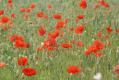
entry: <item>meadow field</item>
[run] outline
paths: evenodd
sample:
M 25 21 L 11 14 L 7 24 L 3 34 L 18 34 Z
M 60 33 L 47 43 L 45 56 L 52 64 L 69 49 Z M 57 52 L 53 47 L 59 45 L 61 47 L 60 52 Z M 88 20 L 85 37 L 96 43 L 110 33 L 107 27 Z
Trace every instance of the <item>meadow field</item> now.
M 0 0 L 0 80 L 119 80 L 119 0 Z

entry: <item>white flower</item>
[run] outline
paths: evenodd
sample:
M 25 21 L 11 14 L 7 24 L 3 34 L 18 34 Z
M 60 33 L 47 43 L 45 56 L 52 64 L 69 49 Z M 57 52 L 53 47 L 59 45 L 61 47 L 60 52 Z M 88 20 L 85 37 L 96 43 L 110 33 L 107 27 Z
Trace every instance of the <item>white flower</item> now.
M 41 42 L 41 46 L 45 45 L 44 44 L 44 42 Z
M 95 80 L 102 80 L 102 75 L 99 71 L 97 74 L 96 72 L 96 76 L 95 74 L 93 78 Z

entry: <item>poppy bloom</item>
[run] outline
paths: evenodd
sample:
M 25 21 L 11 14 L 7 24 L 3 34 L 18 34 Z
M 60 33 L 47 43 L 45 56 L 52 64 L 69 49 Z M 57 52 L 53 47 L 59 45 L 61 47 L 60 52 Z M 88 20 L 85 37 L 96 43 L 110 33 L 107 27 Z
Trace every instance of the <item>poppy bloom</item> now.
M 56 39 L 59 35 L 60 34 L 58 30 L 54 32 L 48 34 L 48 37 L 51 38 Z
M 101 38 L 102 36 L 102 32 L 98 32 L 96 35 L 97 37 Z
M 20 12 L 26 12 L 26 9 L 24 8 L 20 8 Z
M 95 40 L 93 43 L 93 44 L 97 49 L 98 50 L 102 50 L 105 46 L 106 45 L 99 40 Z
M 119 28 L 115 30 L 117 31 L 115 32 L 119 33 Z
M 87 7 L 87 3 L 86 0 L 81 0 L 81 2 L 79 4 L 80 8 L 85 9 Z
M 48 9 L 52 9 L 52 5 L 48 4 L 47 7 Z
M 31 3 L 29 6 L 29 8 L 33 9 L 37 6 L 36 5 L 35 3 Z
M 97 50 L 95 46 L 91 45 L 91 47 L 90 45 L 86 51 L 85 50 L 85 55 L 88 56 L 93 52 L 95 52 L 93 53 L 97 52 Z
M 64 27 L 65 23 L 64 21 L 59 21 L 61 22 L 57 22 L 56 25 L 56 29 L 60 29 Z
M 18 40 L 24 41 L 24 38 L 21 36 L 19 35 L 14 35 L 10 37 L 10 41 L 12 42 L 16 42 L 14 41 Z
M 77 46 L 82 47 L 83 46 L 83 42 L 79 41 L 77 41 L 76 44 Z
M 0 10 L 0 16 L 4 14 L 4 10 Z
M 17 60 L 19 61 L 17 62 L 19 66 L 23 66 L 27 65 L 28 61 L 28 58 L 26 57 L 21 57 Z
M 37 15 L 38 18 L 41 18 L 45 16 L 44 12 L 38 12 Z
M 83 15 L 78 15 L 76 18 L 76 22 L 82 19 L 84 19 L 85 16 Z
M 6 23 L 11 19 L 7 16 L 2 16 L 1 21 L 2 23 Z
M 2 68 L 6 66 L 6 63 L 2 62 L 0 62 L 0 68 Z
M 52 45 L 51 44 L 50 42 L 52 42 L 50 40 L 46 40 L 46 42 L 45 40 L 43 46 L 46 48 Z
M 63 48 L 72 48 L 72 45 L 69 43 L 62 43 L 61 46 Z
M 85 29 L 83 25 L 79 25 L 81 26 L 77 26 L 75 30 L 75 33 L 78 34 L 82 34 L 84 30 Z
M 114 65 L 113 71 L 115 74 L 119 74 L 119 64 L 115 66 Z
M 110 26 L 106 28 L 106 30 L 109 34 L 110 33 L 112 32 L 112 28 Z
M 97 40 L 95 40 L 92 45 L 88 47 L 88 48 L 85 52 L 86 57 L 87 56 L 91 54 L 92 53 L 93 53 L 97 56 L 102 56 L 102 54 L 98 53 L 97 52 L 103 49 L 105 46 L 101 41 Z
M 49 40 L 45 40 L 43 46 L 45 48 L 52 47 L 56 47 L 57 45 L 57 43 L 55 39 L 47 39 Z
M 54 14 L 53 17 L 53 19 L 59 20 L 63 18 L 62 17 L 61 14 Z
M 32 76 L 36 75 L 37 72 L 36 69 L 32 68 L 24 68 L 22 71 L 23 74 L 24 72 L 24 75 L 28 76 Z
M 11 15 L 12 18 L 16 17 L 16 15 L 17 14 L 13 13 Z
M 8 0 L 9 5 L 11 2 L 12 4 L 12 0 Z
M 25 42 L 23 37 L 19 35 L 13 35 L 10 39 L 10 41 L 14 43 L 14 47 L 19 48 L 28 48 L 29 46 L 29 44 Z
M 69 19 L 70 18 L 67 18 L 63 21 L 66 23 L 68 23 Z
M 99 4 L 104 7 L 107 8 L 109 8 L 109 4 L 103 0 L 99 0 Z
M 40 26 L 38 30 L 39 37 L 40 36 L 44 36 L 46 32 L 45 28 L 43 27 L 45 26 Z
M 29 44 L 21 40 L 16 40 L 14 44 L 15 48 L 29 48 Z
M 81 72 L 81 69 L 76 66 L 69 66 L 67 70 L 68 73 L 72 74 L 76 74 Z
M 12 0 L 8 0 L 8 6 L 12 7 Z

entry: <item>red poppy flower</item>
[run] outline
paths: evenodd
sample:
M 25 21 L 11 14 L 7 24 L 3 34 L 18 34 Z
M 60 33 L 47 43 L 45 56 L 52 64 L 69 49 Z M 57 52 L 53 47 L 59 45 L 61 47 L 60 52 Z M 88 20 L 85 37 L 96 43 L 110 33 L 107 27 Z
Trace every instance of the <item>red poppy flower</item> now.
M 28 58 L 26 57 L 21 57 L 17 60 L 19 61 L 17 62 L 19 66 L 26 66 L 28 62 Z
M 79 25 L 81 26 L 77 26 L 75 30 L 75 33 L 78 34 L 82 34 L 85 28 L 83 25 Z
M 45 16 L 44 12 L 38 12 L 37 15 L 37 17 L 41 18 Z
M 12 7 L 12 0 L 8 0 L 8 6 Z
M 4 10 L 0 10 L 0 16 L 4 14 Z
M 44 40 L 44 47 L 46 48 L 50 46 L 51 44 L 50 45 L 50 40 L 46 40 L 45 42 Z
M 2 23 L 6 23 L 11 19 L 7 16 L 2 16 L 1 21 Z
M 45 28 L 43 27 L 45 26 L 40 26 L 38 30 L 39 37 L 40 36 L 44 36 L 46 32 Z
M 30 68 L 24 68 L 22 71 L 23 74 L 24 72 L 24 75 L 28 76 L 32 76 L 36 75 L 37 72 L 36 69 Z
M 15 47 L 18 48 L 28 48 L 29 46 L 29 44 L 25 42 L 23 37 L 19 35 L 13 35 L 10 39 L 11 42 L 13 42 Z
M 56 47 L 57 45 L 57 43 L 55 39 L 49 39 L 45 41 L 44 42 L 44 46 L 43 44 L 44 48 L 52 47 Z
M 99 40 L 95 40 L 92 45 L 88 47 L 88 48 L 85 52 L 86 57 L 87 56 L 91 54 L 92 53 L 93 53 L 97 56 L 101 55 L 96 53 L 101 50 L 106 46 L 100 41 Z
M 47 7 L 48 9 L 52 9 L 52 5 L 48 4 Z
M 107 32 L 110 33 L 112 32 L 112 30 L 111 26 L 110 26 L 106 28 Z
M 59 31 L 57 29 L 56 31 L 48 34 L 48 37 L 54 39 L 56 39 L 59 35 Z
M 63 48 L 72 48 L 72 45 L 69 43 L 62 43 L 61 46 Z
M 24 8 L 20 8 L 20 12 L 26 12 L 26 9 Z
M 12 18 L 16 17 L 16 15 L 17 14 L 13 13 L 11 15 Z
M 72 74 L 76 74 L 81 72 L 81 69 L 76 66 L 69 66 L 67 70 L 68 73 Z
M 115 32 L 119 33 L 119 28 L 115 30 L 117 31 Z
M 6 63 L 4 62 L 0 62 L 0 68 L 2 68 L 6 66 Z
M 57 22 L 56 27 L 56 29 L 60 29 L 64 27 L 65 23 L 64 21 L 59 21 L 61 22 Z
M 119 74 L 119 64 L 115 66 L 114 65 L 113 71 L 115 74 Z
M 93 53 L 97 52 L 97 50 L 95 46 L 91 45 L 91 47 L 90 45 L 86 51 L 85 50 L 85 55 L 88 56 L 93 52 L 95 52 Z
M 105 46 L 104 43 L 103 43 L 99 40 L 95 40 L 93 44 L 97 49 L 98 50 L 102 50 L 104 47 Z
M 61 14 L 55 14 L 54 13 L 53 18 L 57 20 L 63 19 L 62 18 Z
M 70 18 L 67 18 L 63 21 L 66 23 L 68 23 L 69 19 Z
M 20 40 L 16 40 L 14 44 L 15 48 L 29 48 L 29 44 L 25 42 Z
M 103 0 L 100 0 L 99 3 L 100 5 L 106 8 L 109 8 L 109 4 Z
M 82 19 L 84 19 L 85 16 L 83 15 L 78 15 L 76 18 L 76 22 Z
M 31 3 L 29 6 L 29 8 L 33 9 L 37 6 L 36 5 L 35 3 Z
M 84 46 L 83 45 L 83 42 L 79 41 L 75 43 L 77 44 L 76 45 L 80 47 Z
M 102 36 L 102 32 L 98 32 L 96 35 L 97 37 L 101 38 Z
M 87 3 L 86 0 L 81 0 L 81 2 L 79 4 L 80 8 L 85 9 L 87 7 Z
M 8 0 L 9 5 L 11 2 L 12 4 L 12 0 Z
M 14 41 L 18 40 L 24 41 L 24 39 L 22 36 L 18 35 L 14 35 L 12 37 L 11 35 L 10 41 L 12 42 L 16 42 Z

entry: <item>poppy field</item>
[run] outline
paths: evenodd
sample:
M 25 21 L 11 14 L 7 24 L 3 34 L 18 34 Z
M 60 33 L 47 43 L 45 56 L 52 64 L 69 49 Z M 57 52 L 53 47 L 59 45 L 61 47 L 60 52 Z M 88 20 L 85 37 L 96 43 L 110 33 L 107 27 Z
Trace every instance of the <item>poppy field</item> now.
M 0 80 L 119 80 L 119 0 L 0 0 Z

